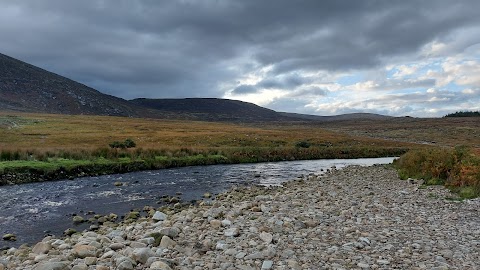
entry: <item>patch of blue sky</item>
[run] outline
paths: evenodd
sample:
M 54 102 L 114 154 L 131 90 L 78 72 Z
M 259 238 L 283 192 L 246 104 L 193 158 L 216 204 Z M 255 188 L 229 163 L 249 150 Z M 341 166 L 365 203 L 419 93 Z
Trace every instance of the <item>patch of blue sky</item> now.
M 446 85 L 440 88 L 440 90 L 445 90 L 457 92 L 464 90 L 467 87 L 461 86 L 453 82 L 451 82 Z
M 429 71 L 439 72 L 443 71 L 442 62 L 438 61 L 436 61 L 420 67 L 419 68 L 414 74 L 425 74 Z
M 351 85 L 362 81 L 364 80 L 364 76 L 359 73 L 354 74 L 348 75 L 347 75 L 340 78 L 336 81 L 339 84 L 343 86 L 347 85 Z

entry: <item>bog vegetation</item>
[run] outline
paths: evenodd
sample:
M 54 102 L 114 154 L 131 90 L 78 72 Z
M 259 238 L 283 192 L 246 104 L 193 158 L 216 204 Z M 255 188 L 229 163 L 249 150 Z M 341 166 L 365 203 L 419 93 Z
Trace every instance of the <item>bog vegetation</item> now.
M 472 198 L 480 196 L 480 156 L 478 152 L 466 146 L 460 146 L 453 148 L 435 148 L 419 150 L 413 150 L 403 155 L 400 159 L 394 163 L 399 172 L 401 178 L 405 179 L 410 177 L 424 180 L 426 185 L 441 184 L 445 185 L 458 193 L 463 198 Z

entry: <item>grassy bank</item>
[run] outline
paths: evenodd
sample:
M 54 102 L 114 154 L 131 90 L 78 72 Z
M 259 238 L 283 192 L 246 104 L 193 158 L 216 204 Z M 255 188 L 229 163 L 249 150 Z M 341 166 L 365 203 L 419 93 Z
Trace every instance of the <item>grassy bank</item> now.
M 467 147 L 460 146 L 453 148 L 435 148 L 411 151 L 405 154 L 398 160 L 394 164 L 398 170 L 400 177 L 404 179 L 411 178 L 424 179 L 426 185 L 440 184 L 444 185 L 456 192 L 463 198 L 472 198 L 480 196 L 480 152 Z

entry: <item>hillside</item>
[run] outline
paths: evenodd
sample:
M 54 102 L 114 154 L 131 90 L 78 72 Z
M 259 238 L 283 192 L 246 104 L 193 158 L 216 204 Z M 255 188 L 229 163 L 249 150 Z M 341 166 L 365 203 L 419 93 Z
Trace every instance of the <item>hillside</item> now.
M 176 114 L 185 118 L 208 121 L 222 121 L 245 122 L 272 121 L 289 121 L 296 120 L 282 115 L 277 112 L 251 103 L 235 100 L 211 98 L 197 98 L 175 99 L 152 99 L 139 98 L 130 101 L 134 104 L 156 110 L 165 113 Z
M 125 100 L 112 96 L 104 94 L 94 89 L 64 77 L 29 64 L 2 54 L 0 54 L 0 110 L 6 110 L 42 113 L 69 114 L 104 115 L 119 116 L 141 116 L 146 115 L 145 109 L 137 107 Z

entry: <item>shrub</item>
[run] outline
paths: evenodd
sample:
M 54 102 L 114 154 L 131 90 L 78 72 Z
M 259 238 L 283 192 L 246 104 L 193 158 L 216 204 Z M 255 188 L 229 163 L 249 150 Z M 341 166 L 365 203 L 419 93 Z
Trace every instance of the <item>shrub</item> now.
M 131 139 L 127 139 L 123 142 L 115 141 L 109 144 L 110 147 L 113 148 L 122 148 L 120 149 L 132 148 L 136 147 L 136 143 Z
M 136 143 L 131 139 L 129 138 L 125 140 L 124 144 L 126 148 L 132 148 L 136 147 Z
M 300 141 L 296 143 L 295 146 L 299 148 L 308 148 L 312 145 L 309 142 L 305 141 Z

